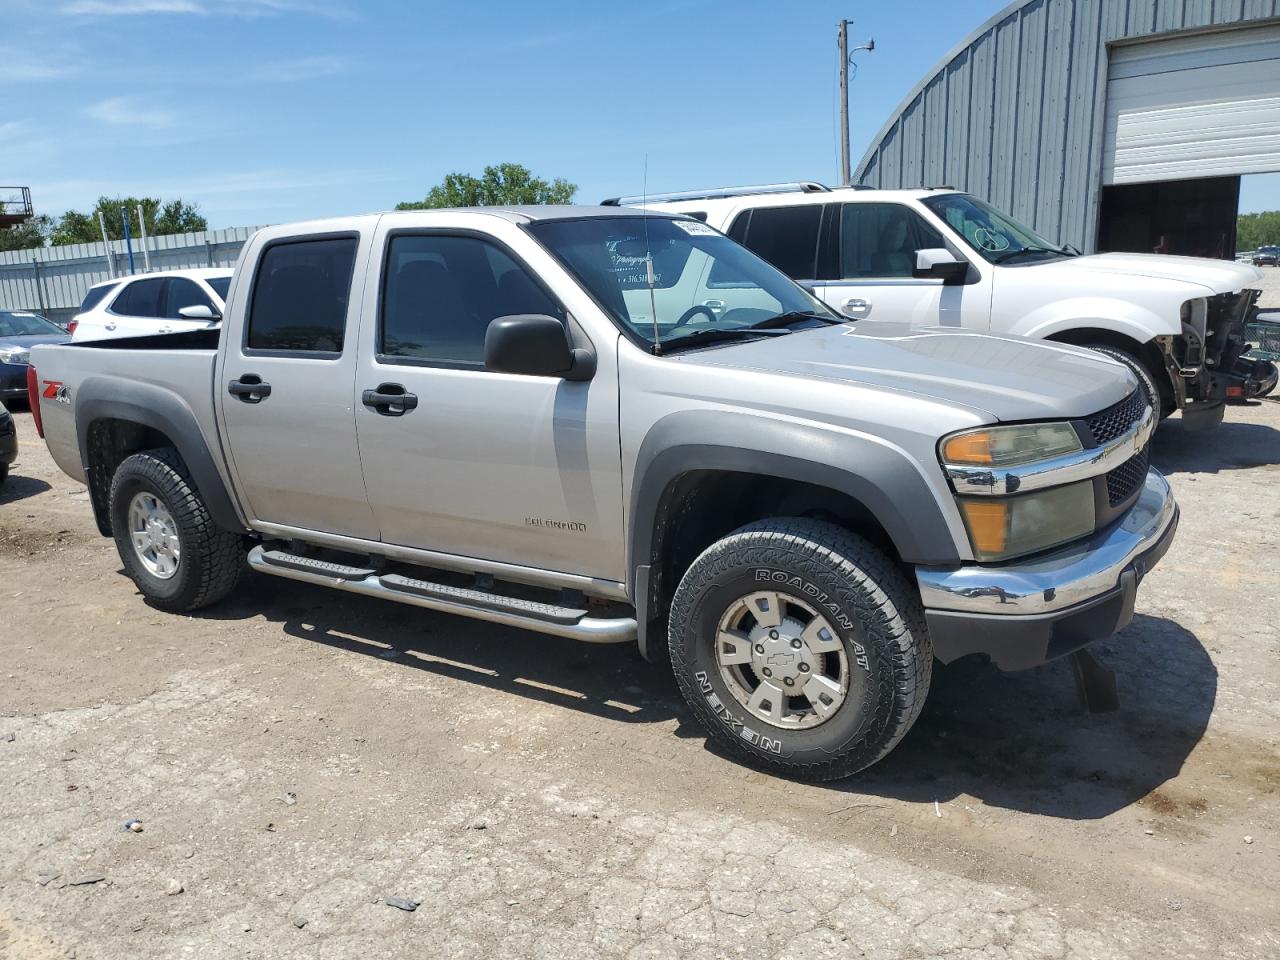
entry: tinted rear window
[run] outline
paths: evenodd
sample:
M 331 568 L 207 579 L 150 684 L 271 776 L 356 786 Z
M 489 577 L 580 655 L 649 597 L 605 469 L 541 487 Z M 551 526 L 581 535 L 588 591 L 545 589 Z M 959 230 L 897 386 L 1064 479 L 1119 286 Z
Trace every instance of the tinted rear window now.
M 758 208 L 752 211 L 746 233 L 745 245 L 754 252 L 794 279 L 814 279 L 816 275 L 816 259 L 822 206 L 815 205 Z M 738 240 L 732 228 L 729 236 Z
M 110 308 L 113 313 L 121 315 L 149 318 L 157 318 L 163 316 L 163 302 L 167 281 L 164 277 L 136 281 L 128 284 L 112 303 Z
M 100 303 L 112 292 L 117 289 L 118 284 L 107 284 L 105 285 L 91 288 L 85 296 L 79 308 L 79 312 L 84 312 L 92 309 Z
M 248 349 L 338 354 L 342 351 L 354 259 L 357 243 L 355 236 L 281 243 L 268 247 L 259 262 L 250 309 L 247 343 Z

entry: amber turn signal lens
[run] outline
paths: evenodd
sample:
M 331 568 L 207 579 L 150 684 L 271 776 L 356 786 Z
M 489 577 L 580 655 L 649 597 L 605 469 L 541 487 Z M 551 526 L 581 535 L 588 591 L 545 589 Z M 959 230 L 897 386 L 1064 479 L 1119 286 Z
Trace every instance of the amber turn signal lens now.
M 988 465 L 992 464 L 991 435 L 984 431 L 964 434 L 952 437 L 943 444 L 943 462 L 957 464 L 971 464 Z
M 1007 501 L 960 500 L 961 505 L 974 550 L 981 556 L 997 556 L 1005 552 L 1007 542 L 1009 505 Z

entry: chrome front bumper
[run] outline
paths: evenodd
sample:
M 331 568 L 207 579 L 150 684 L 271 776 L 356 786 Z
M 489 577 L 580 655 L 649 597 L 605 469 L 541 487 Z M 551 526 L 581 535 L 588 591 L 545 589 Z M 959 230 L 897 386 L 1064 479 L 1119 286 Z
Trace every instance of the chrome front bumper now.
M 1004 669 L 1021 669 L 1067 653 L 1122 628 L 1131 619 L 1136 585 L 1167 549 L 1176 528 L 1178 509 L 1167 481 L 1155 469 L 1150 471 L 1137 501 L 1117 524 L 1098 534 L 1036 558 L 999 565 L 970 565 L 950 568 L 918 567 L 917 579 L 936 654 L 944 662 L 969 653 L 986 653 Z

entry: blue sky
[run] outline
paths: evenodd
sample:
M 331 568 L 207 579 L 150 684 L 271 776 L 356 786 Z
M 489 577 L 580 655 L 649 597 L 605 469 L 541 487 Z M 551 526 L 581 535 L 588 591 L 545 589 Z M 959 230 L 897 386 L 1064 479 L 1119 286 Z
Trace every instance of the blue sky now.
M 29 184 L 41 213 L 89 207 L 100 194 L 146 194 L 197 202 L 214 227 L 275 222 L 390 208 L 398 201 L 419 198 L 448 171 L 478 172 L 487 164 L 511 160 L 579 184 L 579 201 L 641 191 L 647 153 L 649 191 L 794 179 L 838 180 L 835 25 L 842 15 L 854 17 L 853 41 L 875 34 L 876 52 L 861 55 L 851 94 L 854 163 L 903 95 L 956 43 L 1007 0 L 916 0 L 906 3 L 752 0 L 657 0 L 629 5 L 567 0 L 472 3 L 438 0 L 0 0 L 0 184 Z M 1276 177 L 1246 182 L 1244 207 L 1280 206 Z

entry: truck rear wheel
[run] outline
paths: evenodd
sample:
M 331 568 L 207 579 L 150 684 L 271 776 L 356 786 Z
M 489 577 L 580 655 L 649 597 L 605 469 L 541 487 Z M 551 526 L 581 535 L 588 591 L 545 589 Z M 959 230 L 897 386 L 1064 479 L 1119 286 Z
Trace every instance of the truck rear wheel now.
M 895 565 L 870 543 L 833 524 L 803 519 L 778 519 L 749 524 L 712 545 L 696 559 L 679 584 L 672 605 L 669 634 L 671 661 L 684 697 L 712 738 L 741 760 L 770 772 L 811 780 L 828 780 L 848 776 L 878 761 L 893 749 L 917 719 L 928 693 L 933 655 L 918 596 Z
M 123 461 L 113 476 L 109 501 L 112 530 L 124 568 L 141 593 L 154 605 L 168 611 L 183 612 L 211 604 L 230 593 L 238 581 L 244 560 L 239 536 L 216 527 L 176 451 L 165 448 L 136 453 Z

